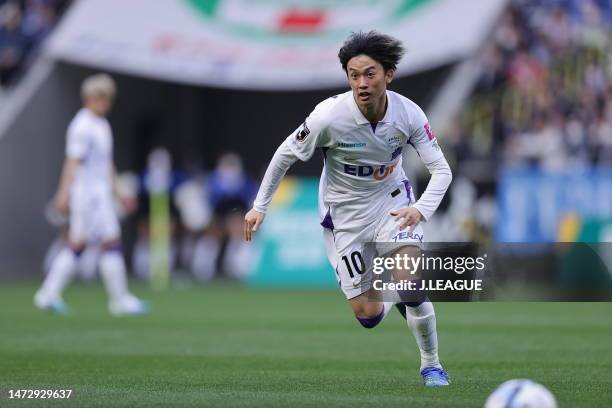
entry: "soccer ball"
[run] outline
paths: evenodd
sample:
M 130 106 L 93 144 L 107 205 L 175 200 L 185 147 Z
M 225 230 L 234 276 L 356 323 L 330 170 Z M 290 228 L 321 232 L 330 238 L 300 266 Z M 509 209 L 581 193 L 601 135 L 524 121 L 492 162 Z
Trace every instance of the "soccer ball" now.
M 487 398 L 484 408 L 557 408 L 557 403 L 552 393 L 542 385 L 531 380 L 527 379 L 515 379 L 504 382 Z

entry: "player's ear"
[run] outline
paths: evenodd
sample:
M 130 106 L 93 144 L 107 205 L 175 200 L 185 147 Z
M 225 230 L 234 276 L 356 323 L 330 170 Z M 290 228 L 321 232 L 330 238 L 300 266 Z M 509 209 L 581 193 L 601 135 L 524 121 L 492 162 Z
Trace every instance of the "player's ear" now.
M 388 69 L 385 74 L 386 80 L 386 84 L 389 85 L 392 81 L 394 77 L 394 72 L 396 72 L 392 69 Z

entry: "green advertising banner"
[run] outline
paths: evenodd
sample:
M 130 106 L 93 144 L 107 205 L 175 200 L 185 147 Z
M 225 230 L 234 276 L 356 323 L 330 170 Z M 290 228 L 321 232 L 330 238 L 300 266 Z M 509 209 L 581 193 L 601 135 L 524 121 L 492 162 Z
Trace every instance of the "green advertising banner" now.
M 407 49 L 407 56 L 398 67 L 397 75 L 403 76 L 461 60 L 478 50 L 505 7 L 505 0 L 231 0 L 81 0 L 76 2 L 44 47 L 51 57 L 65 61 L 159 79 L 226 88 L 277 90 L 319 89 L 342 86 L 347 82 L 337 57 L 342 42 L 352 32 L 376 29 L 401 39 Z M 112 20 L 112 31 L 107 27 Z
M 249 283 L 254 286 L 302 287 L 309 288 L 329 288 L 338 287 L 334 272 L 327 259 L 317 206 L 319 180 L 312 178 L 295 178 L 287 177 L 280 186 L 276 194 L 262 226 L 255 236 L 254 242 L 257 254 L 254 258 L 253 267 Z

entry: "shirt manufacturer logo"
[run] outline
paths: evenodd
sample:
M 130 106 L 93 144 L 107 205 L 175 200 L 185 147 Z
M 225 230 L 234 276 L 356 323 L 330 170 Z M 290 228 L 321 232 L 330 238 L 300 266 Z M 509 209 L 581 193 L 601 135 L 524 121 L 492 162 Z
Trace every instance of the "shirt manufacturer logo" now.
M 338 147 L 345 148 L 361 148 L 366 146 L 366 144 L 365 142 L 361 143 L 345 143 L 339 142 L 338 145 Z

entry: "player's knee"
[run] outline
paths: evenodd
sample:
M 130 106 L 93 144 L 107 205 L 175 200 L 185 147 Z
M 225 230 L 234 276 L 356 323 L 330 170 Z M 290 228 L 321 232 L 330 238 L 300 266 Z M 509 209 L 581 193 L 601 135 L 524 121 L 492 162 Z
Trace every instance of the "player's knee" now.
M 381 311 L 379 314 L 373 317 L 364 317 L 356 316 L 356 317 L 359 322 L 364 328 L 371 329 L 377 326 L 383 319 L 384 315 L 384 311 Z
M 353 306 L 355 316 L 358 321 L 364 328 L 371 329 L 375 327 L 383 320 L 384 316 L 384 308 L 377 304 L 373 303 L 367 303 L 363 304 L 358 307 Z

